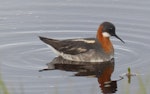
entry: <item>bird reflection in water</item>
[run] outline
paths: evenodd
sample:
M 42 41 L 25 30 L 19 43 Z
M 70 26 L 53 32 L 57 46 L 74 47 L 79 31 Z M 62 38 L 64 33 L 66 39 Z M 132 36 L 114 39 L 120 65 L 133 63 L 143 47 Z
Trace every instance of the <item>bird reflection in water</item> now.
M 112 82 L 111 77 L 112 73 L 114 70 L 114 59 L 110 60 L 112 61 L 104 62 L 79 62 L 66 60 L 61 57 L 58 57 L 54 58 L 51 62 L 47 64 L 48 68 L 40 70 L 40 72 L 50 70 L 62 70 L 76 72 L 78 73 L 74 74 L 76 76 L 90 76 L 97 77 L 98 81 L 100 85 L 100 88 L 103 93 L 104 94 L 112 94 L 116 92 L 117 90 L 117 80 L 113 80 Z

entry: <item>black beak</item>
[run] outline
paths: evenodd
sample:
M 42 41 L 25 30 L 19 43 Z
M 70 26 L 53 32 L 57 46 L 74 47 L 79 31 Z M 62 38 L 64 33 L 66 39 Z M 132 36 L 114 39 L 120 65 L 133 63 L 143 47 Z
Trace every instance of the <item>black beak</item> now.
M 114 35 L 114 36 L 124 43 L 125 43 L 121 38 L 116 35 Z

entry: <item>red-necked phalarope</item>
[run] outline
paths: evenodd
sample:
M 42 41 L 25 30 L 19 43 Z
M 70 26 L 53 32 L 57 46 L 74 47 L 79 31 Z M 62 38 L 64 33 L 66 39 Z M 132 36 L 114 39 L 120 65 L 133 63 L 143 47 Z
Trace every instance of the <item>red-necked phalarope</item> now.
M 97 33 L 96 38 L 87 38 L 73 39 L 59 40 L 53 39 L 42 37 L 40 37 L 41 40 L 53 48 L 54 52 L 58 55 L 65 59 L 73 61 L 88 62 L 102 62 L 112 60 L 110 59 L 114 58 L 114 49 L 112 44 L 109 38 L 110 36 L 114 36 L 120 40 L 124 43 L 124 41 L 116 35 L 115 31 L 115 27 L 112 23 L 108 22 L 103 22 L 99 27 L 97 31 Z

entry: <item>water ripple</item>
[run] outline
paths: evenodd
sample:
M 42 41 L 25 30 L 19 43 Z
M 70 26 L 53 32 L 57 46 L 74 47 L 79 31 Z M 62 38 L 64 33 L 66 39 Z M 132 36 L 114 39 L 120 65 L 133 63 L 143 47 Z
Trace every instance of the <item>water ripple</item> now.
M 23 1 L 15 0 L 11 1 L 5 0 L 7 1 L 1 2 L 0 11 L 0 62 L 0 66 L 1 72 L 5 81 L 10 89 L 15 88 L 16 90 L 15 94 L 20 94 L 20 88 L 24 88 L 24 94 L 31 94 L 48 93 L 55 94 L 53 93 L 64 92 L 61 94 L 66 94 L 69 90 L 73 89 L 74 92 L 78 91 L 82 91 L 83 88 L 85 93 L 89 94 L 88 90 L 93 93 L 92 90 L 95 91 L 93 88 L 93 84 L 98 84 L 94 79 L 67 77 L 73 74 L 69 72 L 59 71 L 53 71 L 40 73 L 37 71 L 46 67 L 45 64 L 50 62 L 56 55 L 46 46 L 38 38 L 38 36 L 42 36 L 60 39 L 76 38 L 87 37 L 95 37 L 96 30 L 100 23 L 104 21 L 110 21 L 114 23 L 116 27 L 116 33 L 127 43 L 123 44 L 118 40 L 114 38 L 111 38 L 113 42 L 115 50 L 115 62 L 116 60 L 115 69 L 115 76 L 118 77 L 118 75 L 124 73 L 128 67 L 131 67 L 134 71 L 137 70 L 143 73 L 148 73 L 149 69 L 150 56 L 149 52 L 150 48 L 150 34 L 149 30 L 150 18 L 149 20 L 150 14 L 149 1 L 141 1 L 129 0 L 125 1 L 121 0 L 110 0 L 112 1 L 104 0 L 54 0 L 56 1 L 50 0 L 35 0 L 26 0 L 24 4 Z M 97 85 L 96 92 L 99 91 Z M 131 93 L 135 94 L 135 91 Z

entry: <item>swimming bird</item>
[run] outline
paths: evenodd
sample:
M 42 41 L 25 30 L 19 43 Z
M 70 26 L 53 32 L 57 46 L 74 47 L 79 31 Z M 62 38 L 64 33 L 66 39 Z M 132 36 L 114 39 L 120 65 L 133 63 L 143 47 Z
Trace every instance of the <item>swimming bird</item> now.
M 113 36 L 120 40 L 124 43 L 125 43 L 121 38 L 117 36 L 115 31 L 115 27 L 112 23 L 108 22 L 103 22 L 99 27 L 97 31 L 97 34 L 95 38 L 84 38 L 70 39 L 60 40 L 48 38 L 39 36 L 40 40 L 41 40 L 45 43 L 52 48 L 52 49 L 57 55 L 62 57 L 63 58 L 67 60 L 83 62 L 103 62 L 111 60 L 113 57 L 114 59 L 114 49 L 112 44 L 110 40 L 110 36 Z

